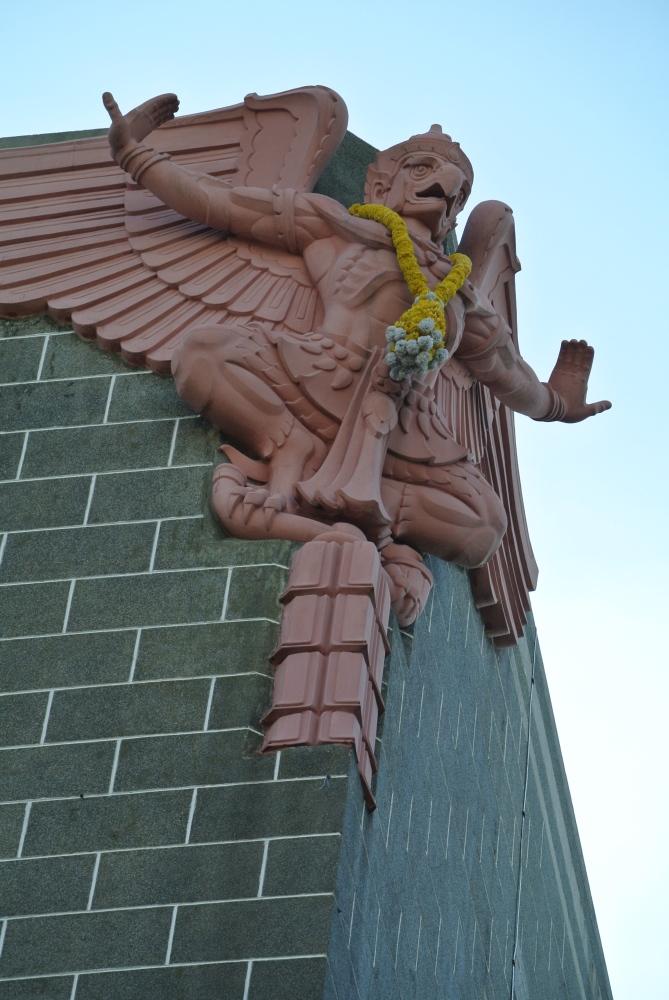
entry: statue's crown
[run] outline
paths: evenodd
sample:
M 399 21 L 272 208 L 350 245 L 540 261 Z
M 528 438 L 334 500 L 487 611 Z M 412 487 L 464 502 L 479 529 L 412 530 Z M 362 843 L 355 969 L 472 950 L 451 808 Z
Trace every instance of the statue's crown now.
M 428 132 L 412 136 L 409 140 L 393 146 L 379 153 L 376 161 L 378 168 L 391 174 L 395 173 L 397 161 L 414 152 L 432 152 L 437 153 L 457 165 L 463 173 L 471 186 L 473 182 L 473 168 L 468 158 L 461 149 L 459 143 L 453 141 L 449 135 L 445 134 L 440 124 L 433 124 Z

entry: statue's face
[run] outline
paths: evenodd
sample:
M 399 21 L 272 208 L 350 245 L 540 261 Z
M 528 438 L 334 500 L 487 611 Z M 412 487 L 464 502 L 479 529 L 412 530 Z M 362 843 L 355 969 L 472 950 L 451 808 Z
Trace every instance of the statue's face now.
M 399 164 L 389 189 L 377 192 L 376 198 L 405 218 L 414 218 L 421 221 L 430 231 L 433 241 L 441 243 L 449 231 L 454 228 L 457 215 L 466 201 L 469 191 L 469 185 L 463 173 L 454 163 L 434 152 L 418 152 L 407 155 Z

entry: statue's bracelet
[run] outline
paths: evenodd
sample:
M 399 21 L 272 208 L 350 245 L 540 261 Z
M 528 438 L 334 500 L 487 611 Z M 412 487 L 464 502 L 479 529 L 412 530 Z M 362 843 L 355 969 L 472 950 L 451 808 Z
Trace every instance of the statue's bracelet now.
M 119 165 L 125 172 L 129 174 L 135 182 L 139 183 L 141 176 L 149 167 L 162 160 L 170 159 L 169 154 L 159 152 L 133 140 L 132 140 L 116 154 L 116 158 Z
M 542 383 L 547 389 L 550 395 L 551 405 L 545 416 L 532 418 L 541 422 L 550 422 L 562 420 L 566 414 L 567 410 L 566 404 L 560 395 L 547 383 Z

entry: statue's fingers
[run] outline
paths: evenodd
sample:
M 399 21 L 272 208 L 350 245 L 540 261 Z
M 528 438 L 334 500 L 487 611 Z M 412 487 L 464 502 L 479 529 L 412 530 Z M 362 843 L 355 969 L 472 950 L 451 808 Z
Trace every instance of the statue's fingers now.
M 175 94 L 168 93 L 159 96 L 148 102 L 149 106 L 147 110 L 151 119 L 154 124 L 154 127 L 174 118 L 175 114 L 179 107 L 179 100 Z
M 103 103 L 113 123 L 117 122 L 123 119 L 123 116 L 119 108 L 117 103 L 110 92 L 104 92 L 102 96 Z
M 595 415 L 610 409 L 612 407 L 612 403 L 607 400 L 602 400 L 595 403 L 590 404 L 589 403 L 587 407 L 589 412 L 588 415 Z
M 563 365 L 573 365 L 576 358 L 576 349 L 577 341 L 573 340 L 563 340 L 561 346 L 558 359 Z
M 588 376 L 592 368 L 595 353 L 593 348 L 588 345 L 586 341 L 582 340 L 575 343 L 574 354 L 574 360 L 577 367 L 579 369 Z

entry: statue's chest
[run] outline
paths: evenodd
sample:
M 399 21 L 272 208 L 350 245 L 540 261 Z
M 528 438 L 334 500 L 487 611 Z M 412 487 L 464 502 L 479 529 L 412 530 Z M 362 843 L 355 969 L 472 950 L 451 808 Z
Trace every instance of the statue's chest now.
M 328 278 L 327 297 L 351 308 L 359 307 L 380 295 L 382 299 L 388 295 L 401 300 L 406 306 L 410 303 L 411 297 L 394 252 L 388 249 L 375 249 L 359 245 L 352 245 L 339 255 L 337 261 Z M 431 255 L 434 259 L 429 262 L 424 255 L 419 253 L 419 264 L 431 288 L 448 273 L 449 267 L 444 258 Z

